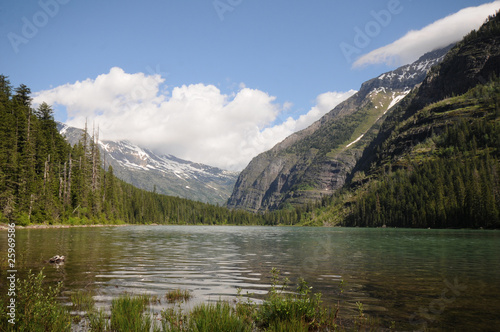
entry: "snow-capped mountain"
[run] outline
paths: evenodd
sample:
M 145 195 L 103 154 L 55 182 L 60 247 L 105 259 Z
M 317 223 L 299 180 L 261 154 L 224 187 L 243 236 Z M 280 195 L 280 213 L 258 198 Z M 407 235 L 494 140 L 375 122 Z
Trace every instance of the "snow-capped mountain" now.
M 101 152 L 101 158 L 106 168 L 112 165 L 114 174 L 123 180 L 140 188 L 151 191 L 155 190 L 159 193 L 186 198 L 199 201 L 223 205 L 231 193 L 238 174 L 203 164 L 186 161 L 171 155 L 163 155 L 157 154 L 150 150 L 133 144 L 127 141 L 120 141 L 100 140 L 99 144 Z M 59 132 L 72 144 L 77 144 L 83 134 L 83 130 L 58 123 Z
M 414 63 L 402 66 L 393 71 L 385 73 L 372 80 L 366 82 L 365 84 L 368 84 L 375 80 L 381 86 L 392 89 L 409 89 L 422 82 L 430 69 L 435 65 L 442 62 L 447 53 L 455 44 L 452 44 L 442 49 L 427 53 L 421 57 Z

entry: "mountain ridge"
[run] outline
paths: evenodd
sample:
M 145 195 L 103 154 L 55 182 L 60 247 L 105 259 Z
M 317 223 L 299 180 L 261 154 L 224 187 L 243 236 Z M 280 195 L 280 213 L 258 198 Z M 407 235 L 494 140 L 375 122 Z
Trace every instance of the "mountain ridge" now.
M 476 38 L 477 32 L 473 31 L 454 47 L 446 56 L 440 64 L 431 70 L 420 86 L 415 96 L 411 96 L 391 114 L 387 117 L 382 126 L 381 131 L 366 150 L 352 174 L 359 170 L 366 169 L 374 160 L 374 156 L 370 151 L 381 145 L 391 134 L 396 126 L 410 117 L 416 112 L 433 103 L 455 95 L 461 95 L 478 84 L 487 82 L 492 74 L 500 77 L 500 36 L 496 35 L 489 37 L 480 36 Z
M 389 109 L 400 101 L 418 84 L 423 81 L 431 67 L 443 60 L 444 56 L 453 45 L 443 49 L 426 54 L 412 64 L 403 66 L 365 82 L 357 93 L 339 105 L 307 128 L 291 135 L 271 149 L 254 158 L 239 176 L 232 194 L 228 201 L 228 208 L 239 208 L 253 212 L 259 212 L 284 208 L 317 200 L 326 195 L 330 195 L 344 184 L 348 174 L 361 156 L 364 146 L 370 142 L 377 132 L 381 119 Z
M 479 30 L 473 31 L 455 46 L 441 63 L 430 71 L 423 83 L 389 113 L 377 135 L 365 150 L 342 190 L 325 199 L 308 214 L 308 223 L 365 227 L 478 228 L 500 228 L 500 15 L 489 17 Z

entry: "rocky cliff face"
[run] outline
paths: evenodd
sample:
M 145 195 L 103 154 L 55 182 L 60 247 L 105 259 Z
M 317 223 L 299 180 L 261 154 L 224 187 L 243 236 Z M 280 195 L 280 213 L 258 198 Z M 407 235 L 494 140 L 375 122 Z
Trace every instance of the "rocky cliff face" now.
M 155 190 L 159 193 L 174 196 L 215 204 L 224 205 L 231 193 L 238 174 L 210 166 L 183 160 L 171 155 L 159 155 L 150 150 L 138 146 L 126 141 L 105 141 L 99 141 L 101 153 L 101 160 L 106 163 L 106 168 L 112 165 L 114 174 L 119 178 L 139 188 L 151 191 Z M 63 124 L 58 124 L 59 131 L 73 145 L 79 141 L 83 134 L 81 129 L 69 127 Z
M 335 190 L 343 186 L 349 173 L 353 168 L 367 145 L 377 134 L 382 119 L 388 110 L 398 103 L 417 85 L 423 81 L 431 67 L 441 62 L 451 47 L 428 53 L 412 64 L 401 67 L 364 83 L 356 94 L 335 108 L 309 127 L 290 136 L 270 150 L 255 157 L 239 176 L 232 194 L 228 201 L 228 208 L 239 208 L 254 212 L 277 209 L 318 199 L 323 195 L 329 195 Z

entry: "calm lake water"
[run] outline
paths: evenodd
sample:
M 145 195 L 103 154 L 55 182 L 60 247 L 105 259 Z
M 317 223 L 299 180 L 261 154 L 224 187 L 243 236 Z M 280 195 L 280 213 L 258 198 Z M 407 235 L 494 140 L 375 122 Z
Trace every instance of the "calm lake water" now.
M 313 288 L 313 292 L 322 292 L 325 303 L 340 304 L 344 315 L 355 315 L 357 301 L 362 302 L 366 313 L 380 317 L 383 326 L 388 328 L 393 320 L 398 330 L 417 330 L 426 327 L 447 330 L 499 330 L 500 323 L 500 231 L 375 229 L 341 228 L 165 226 L 132 226 L 105 228 L 36 229 L 16 230 L 18 271 L 43 269 L 49 281 L 63 281 L 66 292 L 82 289 L 95 289 L 97 306 L 108 307 L 111 299 L 125 292 L 163 296 L 169 290 L 178 288 L 190 290 L 195 298 L 189 303 L 235 299 L 238 287 L 258 301 L 270 288 L 270 271 L 274 266 L 293 282 L 302 276 Z M 45 262 L 56 254 L 67 256 L 66 264 L 57 267 Z M 5 254 L 7 246 L 7 232 L 1 232 L 0 248 Z M 2 271 L 1 286 L 5 289 L 5 271 Z M 342 295 L 340 284 L 341 279 L 344 283 Z

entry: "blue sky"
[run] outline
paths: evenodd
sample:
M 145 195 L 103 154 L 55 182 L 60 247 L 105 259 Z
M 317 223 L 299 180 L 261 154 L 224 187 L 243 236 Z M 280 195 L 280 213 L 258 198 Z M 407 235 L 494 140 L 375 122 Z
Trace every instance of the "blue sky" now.
M 161 152 L 230 169 L 241 169 L 252 157 L 274 145 L 292 132 L 309 124 L 358 89 L 362 82 L 417 58 L 432 42 L 398 53 L 405 43 L 393 44 L 412 30 L 418 31 L 465 8 L 481 6 L 493 1 L 467 0 L 367 0 L 345 1 L 319 0 L 310 1 L 288 0 L 148 0 L 144 1 L 43 0 L 39 1 L 4 1 L 0 8 L 0 73 L 9 76 L 12 85 L 26 84 L 33 90 L 36 101 L 47 100 L 56 109 L 56 119 L 80 126 L 84 118 L 99 124 L 103 137 L 131 140 Z M 370 36 L 356 40 L 357 31 L 363 31 Z M 354 47 L 357 52 L 346 55 L 346 44 Z M 493 11 L 482 6 L 479 15 Z M 466 21 L 471 15 L 467 13 L 458 18 Z M 500 10 L 500 0 L 491 5 Z M 125 133 L 117 129 L 118 125 L 126 127 Z M 381 48 L 389 46 L 389 55 Z M 296 123 L 302 114 L 303 120 L 300 125 Z M 362 55 L 368 56 L 354 63 Z M 212 133 L 204 127 L 214 128 Z

